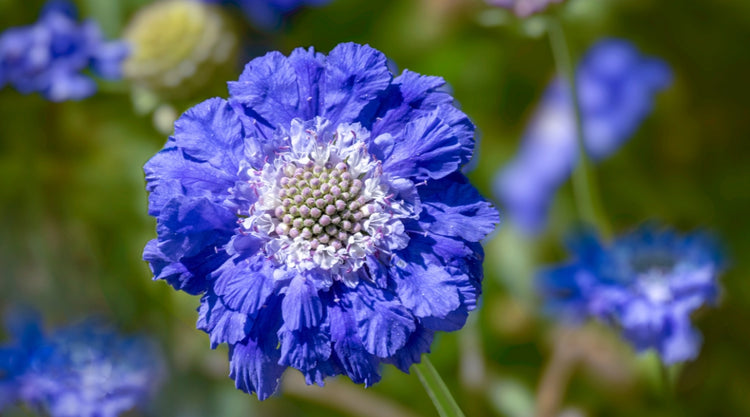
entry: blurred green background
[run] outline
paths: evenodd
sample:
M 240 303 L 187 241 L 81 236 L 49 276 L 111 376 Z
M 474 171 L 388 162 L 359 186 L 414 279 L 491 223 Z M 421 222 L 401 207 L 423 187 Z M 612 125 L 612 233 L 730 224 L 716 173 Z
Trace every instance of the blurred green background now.
M 552 11 L 560 15 L 575 56 L 602 37 L 621 37 L 634 42 L 645 54 L 661 57 L 674 68 L 674 85 L 658 96 L 654 112 L 619 152 L 596 167 L 606 213 L 617 232 L 628 231 L 644 220 L 656 219 L 684 231 L 702 227 L 716 232 L 725 242 L 732 265 L 723 276 L 720 306 L 701 310 L 694 318 L 705 339 L 699 358 L 677 370 L 674 394 L 665 397 L 653 355 L 637 356 L 610 331 L 595 325 L 563 330 L 541 314 L 530 285 L 536 266 L 558 261 L 567 256 L 560 242 L 575 216 L 568 184 L 555 199 L 549 229 L 538 239 L 523 238 L 507 223 L 488 241 L 482 304 L 462 331 L 438 335 L 432 347 L 432 360 L 468 416 L 531 416 L 544 401 L 559 401 L 567 416 L 750 416 L 750 279 L 750 163 L 750 81 L 750 2 L 745 0 L 696 2 L 671 0 L 571 0 Z M 40 309 L 51 327 L 97 313 L 129 332 L 144 332 L 158 339 L 169 361 L 169 376 L 147 416 L 433 416 L 437 414 L 417 378 L 386 366 L 381 383 L 365 390 L 342 377 L 330 380 L 325 388 L 304 388 L 297 371 L 287 370 L 281 395 L 262 402 L 233 388 L 225 349 L 210 350 L 207 335 L 194 328 L 199 298 L 175 291 L 162 282 L 152 282 L 147 264 L 141 260 L 142 247 L 155 235 L 155 221 L 147 215 L 142 164 L 162 147 L 168 135 L 158 131 L 151 114 L 136 110 L 127 82 L 100 84 L 99 94 L 79 102 L 49 103 L 37 95 L 24 96 L 7 87 L 0 92 L 0 307 L 24 303 Z M 547 38 L 540 31 L 540 19 L 522 21 L 479 0 L 333 0 L 328 6 L 299 10 L 275 33 L 259 33 L 237 18 L 236 27 L 247 47 L 243 49 L 244 61 L 268 48 L 288 53 L 296 46 L 313 46 L 324 53 L 343 41 L 365 42 L 384 52 L 398 68 L 446 78 L 458 102 L 479 128 L 479 166 L 470 176 L 487 197 L 495 171 L 514 154 L 527 119 L 555 70 Z M 98 20 L 108 37 L 118 37 L 134 12 L 150 2 L 143 0 L 78 0 L 81 16 Z M 0 30 L 35 22 L 43 1 L 0 0 Z M 225 81 L 237 78 L 242 66 L 239 61 L 225 69 L 230 78 L 211 77 L 206 88 L 170 104 L 177 113 L 215 94 L 226 96 Z M 28 415 L 20 408 L 10 415 Z

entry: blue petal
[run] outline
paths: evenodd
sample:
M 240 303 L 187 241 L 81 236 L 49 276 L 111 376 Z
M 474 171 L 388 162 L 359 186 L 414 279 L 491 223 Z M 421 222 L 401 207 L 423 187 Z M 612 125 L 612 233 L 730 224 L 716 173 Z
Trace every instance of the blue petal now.
M 158 239 L 149 241 L 144 250 L 143 259 L 149 262 L 155 280 L 164 280 L 176 289 L 185 291 L 190 294 L 197 294 L 206 290 L 208 283 L 206 277 L 227 260 L 227 254 L 222 251 L 217 252 L 213 247 L 209 246 L 193 256 L 183 257 L 176 260 L 172 260 L 161 252 L 158 247 Z
M 448 273 L 442 265 L 429 264 L 425 265 L 419 265 L 409 258 L 403 259 L 397 257 L 395 262 L 396 266 L 392 268 L 393 280 L 396 286 L 396 292 L 403 305 L 407 308 L 416 316 L 421 318 L 428 317 L 435 317 L 442 318 L 459 307 L 460 301 L 457 287 L 453 276 Z M 398 265 L 403 262 L 402 266 Z
M 670 365 L 674 363 L 687 361 L 693 359 L 698 356 L 702 342 L 702 336 L 691 326 L 689 317 L 684 317 L 675 317 L 671 320 L 670 333 L 662 342 L 658 347 L 659 352 L 662 359 L 666 365 Z
M 232 104 L 241 109 L 243 114 L 272 128 L 280 126 L 288 126 L 292 119 L 299 116 L 296 111 L 299 98 L 295 71 L 285 56 L 275 51 L 252 60 L 246 66 L 238 81 L 234 82 L 227 82 Z
M 174 147 L 169 147 L 159 152 L 144 165 L 147 184 L 147 190 L 151 192 L 149 199 L 149 214 L 158 217 L 162 208 L 172 198 L 181 196 L 192 197 L 204 196 L 219 204 L 230 195 L 228 191 L 236 181 L 236 172 L 229 172 L 215 168 L 207 163 L 201 163 L 190 159 L 186 159 L 182 151 Z
M 256 314 L 276 288 L 276 281 L 273 276 L 274 272 L 274 267 L 271 261 L 267 260 L 262 254 L 259 253 L 251 257 L 247 258 L 234 257 L 228 260 L 211 275 L 215 278 L 213 290 L 230 309 L 250 315 Z
M 316 367 L 320 363 L 327 361 L 330 356 L 332 351 L 329 334 L 325 331 L 318 328 L 306 329 L 295 331 L 286 330 L 283 326 L 278 332 L 278 336 L 281 342 L 281 357 L 279 360 L 279 364 L 293 367 L 302 371 L 310 370 Z
M 430 347 L 434 336 L 434 332 L 425 328 L 420 325 L 411 335 L 408 341 L 403 348 L 399 349 L 395 354 L 388 358 L 386 358 L 384 362 L 392 364 L 399 368 L 402 372 L 409 373 L 409 369 L 413 363 L 420 363 L 422 354 L 430 352 Z
M 360 114 L 366 106 L 375 100 L 390 84 L 392 77 L 388 69 L 385 56 L 380 52 L 367 45 L 360 45 L 352 43 L 343 43 L 335 47 L 328 55 L 325 72 L 325 90 L 323 116 L 336 125 L 340 123 L 358 121 Z M 362 119 L 369 119 L 373 115 L 362 115 Z
M 442 104 L 451 104 L 454 98 L 444 89 L 445 82 L 441 77 L 425 76 L 406 70 L 402 74 L 394 79 L 392 85 L 388 88 L 378 113 L 376 121 L 372 127 L 372 136 L 376 137 L 384 133 L 388 133 L 392 135 L 398 135 L 408 122 L 421 114 L 433 110 Z
M 323 306 L 314 282 L 303 275 L 299 275 L 292 279 L 289 284 L 284 290 L 285 295 L 282 304 L 282 312 L 285 325 L 289 330 L 300 330 L 303 328 L 310 328 L 318 326 L 321 322 L 324 314 Z
M 321 99 L 320 88 L 324 72 L 325 62 L 325 55 L 315 52 L 313 48 L 306 50 L 301 48 L 297 48 L 289 55 L 289 61 L 294 69 L 297 76 L 297 83 L 299 102 L 298 101 L 297 117 L 303 120 L 312 120 L 316 116 L 320 114 Z
M 435 331 L 445 331 L 447 332 L 459 330 L 464 326 L 468 317 L 468 310 L 465 308 L 459 308 L 441 318 L 433 317 L 426 317 L 422 319 L 422 323 L 426 329 L 429 329 Z
M 211 349 L 215 348 L 222 343 L 234 344 L 243 340 L 247 337 L 248 327 L 251 323 L 247 314 L 233 311 L 225 306 L 221 299 L 213 293 L 207 293 L 201 299 L 201 304 L 198 311 L 199 315 L 197 322 L 196 327 L 208 333 L 210 337 Z
M 420 180 L 441 178 L 457 170 L 468 161 L 471 155 L 471 150 L 474 127 L 465 115 L 451 106 L 441 106 L 436 110 L 407 124 L 400 136 L 395 136 L 391 153 L 383 155 L 383 169 L 392 175 Z M 461 117 L 456 116 L 459 112 Z
M 353 313 L 351 302 L 345 299 L 341 299 L 336 302 L 331 301 L 328 307 L 331 335 L 335 358 L 348 377 L 355 383 L 364 383 L 367 388 L 381 379 L 379 368 L 379 359 L 366 350 L 358 335 L 358 329 L 357 322 Z
M 419 220 L 423 227 L 433 233 L 451 237 L 459 237 L 468 241 L 478 242 L 494 230 L 500 220 L 498 211 L 488 202 L 482 198 L 478 192 L 461 173 L 454 173 L 445 178 L 437 181 L 428 181 L 427 184 L 418 188 L 424 211 Z
M 338 375 L 342 373 L 341 369 L 330 357 L 328 360 L 320 361 L 313 367 L 309 369 L 303 370 L 300 372 L 304 375 L 306 384 L 309 385 L 316 384 L 320 386 L 324 386 L 324 380 L 326 377 Z
M 408 70 L 404 70 L 401 75 L 395 78 L 393 82 L 399 89 L 403 98 L 403 102 L 413 108 L 431 110 L 443 104 L 453 104 L 453 98 L 449 93 L 445 87 L 445 81 L 442 77 L 421 75 Z
M 256 392 L 259 400 L 263 400 L 275 393 L 278 389 L 281 377 L 286 367 L 278 364 L 280 355 L 278 349 L 265 349 L 258 345 L 252 340 L 248 340 L 244 343 L 238 343 L 230 346 L 229 356 L 230 362 L 230 377 L 234 379 L 237 388 L 250 394 Z
M 158 250 L 171 260 L 176 261 L 183 257 L 189 257 L 203 251 L 206 247 L 221 248 L 229 239 L 233 233 L 236 217 L 226 209 L 203 198 L 197 199 L 172 199 L 161 211 L 157 222 L 158 244 Z
M 398 349 L 404 346 L 416 326 L 413 316 L 399 301 L 391 292 L 384 289 L 379 289 L 366 282 L 360 282 L 354 290 L 347 291 L 345 295 L 351 303 L 357 323 L 359 336 L 368 352 L 383 358 L 393 355 Z
M 174 138 L 175 145 L 187 155 L 199 161 L 205 161 L 225 174 L 236 175 L 239 168 L 239 162 L 242 157 L 243 137 L 242 126 L 238 116 L 225 100 L 218 98 L 212 98 L 194 106 L 184 113 L 174 124 L 175 131 Z

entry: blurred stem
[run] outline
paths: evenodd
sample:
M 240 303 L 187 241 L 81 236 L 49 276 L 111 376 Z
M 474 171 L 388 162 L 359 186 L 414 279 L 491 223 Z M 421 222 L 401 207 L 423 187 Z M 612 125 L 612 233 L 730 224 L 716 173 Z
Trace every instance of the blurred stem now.
M 563 77 L 563 81 L 567 83 L 571 96 L 577 141 L 578 155 L 578 162 L 573 171 L 572 181 L 576 206 L 580 220 L 584 223 L 596 227 L 600 234 L 606 238 L 610 236 L 611 229 L 606 219 L 597 186 L 591 162 L 586 151 L 581 109 L 575 74 L 575 70 L 562 26 L 558 19 L 551 17 L 548 22 L 548 32 L 552 51 L 558 73 Z
M 426 355 L 423 355 L 421 363 L 413 364 L 419 379 L 436 408 L 440 417 L 464 417 L 463 413 L 438 373 Z
M 670 402 L 674 395 L 674 386 L 673 369 L 665 364 L 663 362 L 660 357 L 659 362 L 660 375 L 662 382 L 662 388 L 665 402 Z
M 566 352 L 565 347 L 556 342 L 552 357 L 542 373 L 541 379 L 537 392 L 535 417 L 554 417 L 558 415 L 559 409 L 561 404 L 576 362 L 575 358 L 570 354 Z

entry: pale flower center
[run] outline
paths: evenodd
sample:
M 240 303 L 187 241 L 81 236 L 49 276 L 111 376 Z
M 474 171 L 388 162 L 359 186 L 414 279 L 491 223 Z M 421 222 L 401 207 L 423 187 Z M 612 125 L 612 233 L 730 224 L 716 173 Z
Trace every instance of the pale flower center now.
M 383 176 L 381 164 L 368 153 L 364 140 L 369 137 L 369 132 L 358 124 L 341 124 L 333 130 L 323 118 L 310 123 L 293 120 L 289 133 L 281 140 L 289 142 L 288 151 L 282 153 L 259 169 L 247 169 L 248 181 L 257 192 L 258 198 L 249 211 L 249 216 L 242 221 L 242 231 L 262 238 L 265 242 L 264 249 L 269 256 L 281 263 L 304 270 L 319 268 L 330 272 L 333 277 L 344 280 L 348 285 L 356 285 L 357 279 L 350 273 L 362 267 L 368 255 L 381 251 L 386 253 L 395 248 L 393 242 L 407 240 L 400 218 L 406 217 L 404 207 L 390 195 L 387 178 Z

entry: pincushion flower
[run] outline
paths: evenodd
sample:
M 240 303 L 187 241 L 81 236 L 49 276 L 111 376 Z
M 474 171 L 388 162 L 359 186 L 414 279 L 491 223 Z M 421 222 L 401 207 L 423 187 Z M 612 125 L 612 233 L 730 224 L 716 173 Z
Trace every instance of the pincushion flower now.
M 150 214 L 157 218 L 157 236 L 143 251 L 157 279 L 163 279 L 176 288 L 202 296 L 197 327 L 209 333 L 212 348 L 222 343 L 229 344 L 231 374 L 238 388 L 264 399 L 276 391 L 280 376 L 288 366 L 302 371 L 309 383 L 322 384 L 325 377 L 342 374 L 368 386 L 380 380 L 379 364 L 390 363 L 405 371 L 428 350 L 435 331 L 460 329 L 481 291 L 483 251 L 479 243 L 499 221 L 497 211 L 479 195 L 459 169 L 472 157 L 474 127 L 465 114 L 454 107 L 441 79 L 407 71 L 393 78 L 383 54 L 367 45 L 340 44 L 326 56 L 311 49 L 296 49 L 287 57 L 275 51 L 249 62 L 237 82 L 228 82 L 230 99 L 212 98 L 186 111 L 175 124 L 175 132 L 163 149 L 145 165 Z
M 539 274 L 539 287 L 550 311 L 577 320 L 594 317 L 621 329 L 624 338 L 638 351 L 654 348 L 666 364 L 690 360 L 698 355 L 702 338 L 690 323 L 690 314 L 702 305 L 715 303 L 719 290 L 717 278 L 724 266 L 716 242 L 707 235 L 700 233 L 682 236 L 668 229 L 660 230 L 651 224 L 616 239 L 608 246 L 604 246 L 592 234 L 583 234 L 571 244 L 576 259 L 568 263 L 550 268 Z
M 662 60 L 642 56 L 632 44 L 624 40 L 606 39 L 595 44 L 583 57 L 577 70 L 576 78 L 586 152 L 595 160 L 599 161 L 611 155 L 634 133 L 642 121 L 651 111 L 656 93 L 667 87 L 672 79 L 669 67 Z M 539 233 L 546 224 L 547 214 L 556 190 L 570 175 L 577 161 L 577 142 L 575 121 L 572 103 L 567 84 L 558 78 L 547 89 L 523 136 L 520 151 L 495 177 L 494 194 L 507 210 L 511 219 L 522 232 L 531 235 Z
M 123 65 L 124 77 L 139 88 L 167 98 L 187 97 L 206 85 L 211 79 L 221 73 L 222 67 L 233 66 L 238 42 L 230 21 L 218 6 L 196 1 L 184 1 L 170 0 L 152 3 L 140 9 L 129 22 L 123 35 L 132 47 L 132 52 Z
M 116 79 L 121 77 L 121 63 L 128 53 L 128 46 L 123 42 L 105 42 L 98 25 L 93 21 L 88 20 L 79 25 L 76 21 L 75 9 L 70 3 L 63 1 L 52 1 L 45 7 L 38 22 L 32 25 L 8 29 L 0 35 L 0 88 L 8 84 L 25 94 L 39 92 L 50 101 L 78 100 L 91 96 L 96 90 L 96 85 L 93 79 L 80 72 L 90 69 L 100 77 L 108 79 Z
M 535 13 L 543 11 L 550 4 L 562 2 L 564 0 L 486 0 L 488 4 L 505 8 L 510 10 L 520 17 L 527 17 Z
M 18 339 L 0 350 L 0 370 L 6 376 L 0 387 L 1 394 L 4 390 L 6 403 L 22 401 L 34 409 L 43 410 L 52 417 L 114 417 L 135 407 L 143 407 L 159 387 L 163 376 L 163 364 L 159 352 L 151 342 L 143 337 L 124 337 L 108 327 L 93 321 L 88 321 L 60 328 L 48 336 L 43 333 L 37 321 L 32 320 L 24 323 L 16 323 L 10 331 Z

